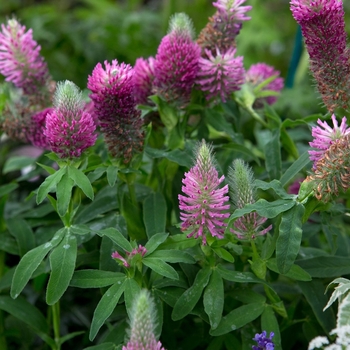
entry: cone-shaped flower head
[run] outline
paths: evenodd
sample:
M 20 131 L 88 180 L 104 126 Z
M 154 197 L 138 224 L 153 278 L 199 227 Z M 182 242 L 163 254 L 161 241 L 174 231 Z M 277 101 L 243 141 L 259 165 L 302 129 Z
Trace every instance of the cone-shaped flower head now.
M 255 203 L 256 197 L 254 182 L 254 176 L 251 168 L 240 159 L 236 159 L 233 163 L 232 168 L 230 168 L 229 173 L 230 193 L 233 204 L 237 209 L 241 209 L 246 205 Z M 265 229 L 261 229 L 261 225 L 265 223 L 267 219 L 258 215 L 256 212 L 252 212 L 237 219 L 234 223 L 234 229 L 231 231 L 236 234 L 239 239 L 253 239 L 258 235 L 263 235 L 272 229 L 272 224 Z
M 154 70 L 153 93 L 158 95 L 166 101 L 181 107 L 185 106 L 190 99 L 192 88 L 195 82 L 199 67 L 200 48 L 197 43 L 193 42 L 192 38 L 193 34 L 193 26 L 191 21 L 186 14 L 180 13 L 174 15 L 170 21 L 170 32 L 162 40 L 158 48 L 154 64 Z
M 118 60 L 113 60 L 111 64 L 105 61 L 105 69 L 99 62 L 88 79 L 88 87 L 93 93 L 89 96 L 94 103 L 95 112 L 99 120 L 99 123 L 110 153 L 114 157 L 118 158 L 124 163 L 129 163 L 135 153 L 141 152 L 143 147 L 144 133 L 142 129 L 142 120 L 140 116 L 140 111 L 136 110 L 136 105 L 133 93 L 134 91 L 133 70 L 131 66 L 124 63 L 118 64 Z
M 211 235 L 223 239 L 224 229 L 227 224 L 223 221 L 231 215 L 226 212 L 231 206 L 225 203 L 230 199 L 227 195 L 228 191 L 228 184 L 221 188 L 218 187 L 224 180 L 224 176 L 219 178 L 217 170 L 215 169 L 211 146 L 210 148 L 203 140 L 199 146 L 197 151 L 196 162 L 189 172 L 185 173 L 185 177 L 182 181 L 184 185 L 181 190 L 185 195 L 179 195 L 179 207 L 181 211 L 180 217 L 182 221 L 181 230 L 193 230 L 187 237 L 195 236 L 195 238 L 202 237 L 203 244 L 206 244 L 206 233 L 210 233 Z
M 337 140 L 341 138 L 350 133 L 350 129 L 346 123 L 347 119 L 343 116 L 341 124 L 339 127 L 335 116 L 333 113 L 332 117 L 333 124 L 333 129 L 326 122 L 322 122 L 319 118 L 317 122 L 320 126 L 314 127 L 312 129 L 312 135 L 315 139 L 309 143 L 311 147 L 317 148 L 319 150 L 313 150 L 309 151 L 311 161 L 314 161 L 314 169 L 318 160 L 323 157 L 327 149 Z
M 280 72 L 274 69 L 275 68 L 264 63 L 258 63 L 253 65 L 252 65 L 246 73 L 245 78 L 246 82 L 252 85 L 253 89 L 259 87 L 259 85 L 265 81 L 270 78 L 275 77 L 272 81 L 262 87 L 261 91 L 268 90 L 273 91 L 279 93 L 282 89 L 284 85 L 283 78 L 280 77 Z M 259 101 L 265 100 L 270 105 L 274 104 L 277 100 L 277 96 L 268 96 L 263 98 L 260 98 L 256 101 L 258 105 L 260 105 Z
M 198 76 L 196 83 L 200 85 L 201 90 L 207 93 L 207 99 L 221 99 L 224 103 L 228 99 L 233 92 L 239 90 L 241 85 L 244 83 L 244 78 L 243 57 L 234 57 L 237 50 L 233 48 L 222 54 L 217 48 L 217 51 L 215 57 L 210 50 L 206 50 L 207 58 L 201 57 L 199 61 L 200 65 Z
M 147 290 L 142 289 L 133 304 L 133 309 L 131 313 L 131 317 L 130 324 L 131 327 L 130 332 L 130 338 L 126 346 L 123 346 L 123 350 L 164 350 L 161 342 L 156 340 L 155 335 L 156 318 L 154 302 L 150 294 Z
M 6 81 L 12 82 L 16 87 L 21 88 L 27 94 L 33 94 L 41 87 L 46 84 L 49 76 L 48 73 L 47 66 L 40 54 L 40 46 L 33 40 L 32 33 L 32 29 L 26 31 L 26 27 L 21 25 L 16 19 L 10 19 L 6 26 L 2 23 L 0 35 L 0 73 L 6 77 Z
M 43 133 L 47 138 L 52 150 L 62 158 L 67 158 L 72 159 L 80 156 L 84 150 L 94 144 L 97 136 L 94 132 L 96 128 L 92 117 L 85 109 L 85 103 L 83 102 L 81 93 L 76 85 L 70 81 L 58 82 L 54 98 L 54 110 L 46 115 L 46 128 Z
M 209 18 L 209 22 L 199 35 L 198 42 L 203 49 L 204 54 L 204 48 L 214 52 L 218 47 L 220 51 L 224 53 L 235 46 L 235 39 L 241 29 L 243 21 L 250 20 L 250 17 L 246 16 L 246 12 L 250 11 L 253 6 L 240 6 L 247 0 L 219 0 L 212 5 L 217 8 L 217 12 L 213 16 Z
M 256 334 L 253 340 L 257 342 L 258 345 L 257 346 L 253 345 L 252 348 L 254 350 L 274 350 L 274 344 L 272 340 L 273 336 L 274 338 L 274 333 L 272 332 L 270 332 L 270 336 L 268 338 L 265 330 L 260 334 Z
M 300 24 L 310 58 L 310 68 L 317 82 L 318 89 L 327 108 L 332 112 L 335 108 L 340 107 L 347 108 L 350 98 L 348 81 L 350 76 L 349 57 L 349 52 L 346 46 L 346 37 L 344 17 L 343 2 L 340 0 L 291 0 L 291 10 L 296 21 Z
M 145 104 L 149 103 L 148 96 L 152 95 L 152 88 L 154 77 L 154 58 L 150 56 L 147 60 L 142 58 L 138 58 L 135 63 L 134 70 L 133 78 L 134 86 L 134 92 L 135 102 L 138 104 Z

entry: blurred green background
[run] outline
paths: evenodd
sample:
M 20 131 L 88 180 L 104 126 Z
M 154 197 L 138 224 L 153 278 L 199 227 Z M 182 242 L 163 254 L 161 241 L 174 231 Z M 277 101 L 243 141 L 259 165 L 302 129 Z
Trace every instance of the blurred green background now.
M 166 34 L 169 17 L 176 12 L 186 12 L 193 20 L 197 33 L 204 27 L 208 19 L 215 11 L 211 0 L 60 0 L 6 0 L 0 2 L 0 20 L 3 24 L 7 19 L 14 15 L 28 28 L 33 28 L 35 38 L 42 47 L 42 54 L 48 63 L 51 74 L 56 81 L 67 79 L 73 81 L 82 88 L 86 88 L 87 78 L 97 63 L 107 60 L 117 59 L 133 65 L 136 58 L 154 56 L 161 38 Z M 256 62 L 265 62 L 276 67 L 286 79 L 289 73 L 289 86 L 294 81 L 294 89 L 287 89 L 276 107 L 282 113 L 289 117 L 300 117 L 323 110 L 307 68 L 307 55 L 298 67 L 294 64 L 291 69 L 290 64 L 293 54 L 297 25 L 292 17 L 289 7 L 289 0 L 247 0 L 244 5 L 252 5 L 254 9 L 248 13 L 253 19 L 245 22 L 238 38 L 238 55 L 244 55 L 245 68 Z M 347 13 L 348 27 L 350 24 L 350 2 L 346 2 L 344 6 Z

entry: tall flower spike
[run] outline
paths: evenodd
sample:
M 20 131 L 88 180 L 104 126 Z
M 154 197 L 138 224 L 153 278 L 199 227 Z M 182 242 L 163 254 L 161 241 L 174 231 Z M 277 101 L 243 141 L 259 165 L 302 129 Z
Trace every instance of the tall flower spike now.
M 253 340 L 257 342 L 258 346 L 253 345 L 252 348 L 254 350 L 274 350 L 274 344 L 272 340 L 273 336 L 274 338 L 274 333 L 272 332 L 270 332 L 270 336 L 268 338 L 266 335 L 266 331 L 264 331 L 260 334 L 256 334 Z
M 348 84 L 350 76 L 349 51 L 346 47 L 346 37 L 344 17 L 343 2 L 340 0 L 291 0 L 291 10 L 296 21 L 300 24 L 305 41 L 306 47 L 310 57 L 310 68 L 318 85 L 318 89 L 322 97 L 324 103 L 329 111 L 333 112 L 337 107 L 348 108 L 350 97 Z
M 218 178 L 218 173 L 214 166 L 214 161 L 211 147 L 206 144 L 204 139 L 199 146 L 197 151 L 196 162 L 189 172 L 185 173 L 185 177 L 182 181 L 184 185 L 181 189 L 185 195 L 179 195 L 179 207 L 181 211 L 180 217 L 182 221 L 181 227 L 183 231 L 188 230 L 193 230 L 187 237 L 195 236 L 195 238 L 202 237 L 203 244 L 206 244 L 206 233 L 210 233 L 211 235 L 223 239 L 224 229 L 227 224 L 223 221 L 231 215 L 226 212 L 231 206 L 225 203 L 230 199 L 227 195 L 228 191 L 228 184 L 221 188 L 218 187 L 224 180 L 224 176 Z
M 209 18 L 209 21 L 205 28 L 201 31 L 197 41 L 203 50 L 203 55 L 206 48 L 214 53 L 217 47 L 223 53 L 236 46 L 235 43 L 235 39 L 241 29 L 243 21 L 250 20 L 250 17 L 246 16 L 245 13 L 252 9 L 252 6 L 240 6 L 247 0 L 219 0 L 212 5 L 217 8 L 217 12 L 213 16 Z
M 90 97 L 94 104 L 95 112 L 99 120 L 101 130 L 103 134 L 109 150 L 112 156 L 118 158 L 124 163 L 129 163 L 135 153 L 141 152 L 143 147 L 144 133 L 142 129 L 143 122 L 140 116 L 140 111 L 136 110 L 136 105 L 133 93 L 134 93 L 133 70 L 131 66 L 124 63 L 118 64 L 118 60 L 113 60 L 111 64 L 105 61 L 105 69 L 99 62 L 88 79 L 88 87 L 92 92 Z
M 133 79 L 134 83 L 134 92 L 135 102 L 138 104 L 145 104 L 149 103 L 148 98 L 152 93 L 152 86 L 154 78 L 154 59 L 155 58 L 151 57 L 146 60 L 142 58 L 138 58 L 135 63 Z
M 162 40 L 158 48 L 154 64 L 154 70 L 153 93 L 158 95 L 166 101 L 177 105 L 183 107 L 189 102 L 192 88 L 196 79 L 199 67 L 200 47 L 192 40 L 193 32 L 192 22 L 186 14 L 180 13 L 173 16 L 170 21 L 170 32 Z
M 258 63 L 253 65 L 252 65 L 246 73 L 245 77 L 245 81 L 250 84 L 255 88 L 265 81 L 265 80 L 275 76 L 275 79 L 270 82 L 262 88 L 262 91 L 267 90 L 273 91 L 278 93 L 282 90 L 284 85 L 283 78 L 280 77 L 280 72 L 274 69 L 275 68 L 264 63 Z M 264 100 L 270 105 L 274 104 L 277 100 L 277 96 L 268 96 L 263 98 L 259 98 L 254 102 L 257 106 L 261 105 Z
M 196 83 L 200 85 L 201 90 L 207 93 L 207 99 L 221 99 L 224 103 L 228 99 L 233 92 L 239 90 L 241 85 L 244 83 L 244 78 L 243 57 L 234 57 L 237 50 L 233 48 L 222 54 L 218 49 L 215 56 L 209 50 L 205 50 L 208 57 L 208 59 L 201 57 L 199 61 L 200 65 L 198 76 Z
M 126 346 L 123 346 L 122 350 L 164 350 L 164 348 L 161 343 L 162 342 L 156 340 L 155 335 L 155 327 L 156 323 L 155 318 L 156 317 L 155 310 L 154 302 L 150 294 L 147 290 L 142 289 L 133 304 L 133 309 L 131 313 L 131 317 L 130 324 L 131 327 L 130 332 L 130 338 Z
M 12 82 L 17 88 L 22 88 L 25 94 L 34 94 L 40 88 L 48 82 L 49 76 L 47 66 L 40 54 L 41 47 L 33 40 L 32 33 L 32 29 L 26 31 L 26 27 L 21 25 L 16 19 L 10 19 L 6 26 L 2 24 L 2 30 L 0 33 L 0 73 L 6 77 L 6 81 Z
M 246 205 L 255 203 L 256 193 L 255 195 L 254 176 L 250 167 L 244 163 L 244 161 L 240 159 L 236 159 L 229 171 L 229 182 L 231 191 L 230 192 L 232 201 L 235 207 L 239 209 L 243 208 Z M 241 239 L 254 239 L 259 235 L 263 235 L 270 231 L 273 225 L 271 225 L 264 229 L 260 227 L 266 222 L 267 218 L 259 216 L 256 212 L 252 212 L 237 219 L 234 223 L 234 229 L 231 231 Z
M 70 81 L 58 82 L 54 98 L 54 108 L 52 112 L 47 114 L 46 119 L 46 128 L 44 134 L 48 140 L 52 150 L 62 158 L 73 158 L 80 157 L 81 153 L 87 148 L 94 145 L 97 136 L 94 132 L 96 127 L 90 114 L 85 111 L 85 104 L 82 99 L 81 93 L 76 85 Z
M 317 122 L 320 126 L 314 127 L 312 129 L 312 135 L 315 139 L 309 143 L 311 147 L 317 148 L 319 150 L 312 150 L 308 151 L 310 156 L 310 160 L 314 162 L 314 169 L 316 166 L 317 161 L 323 157 L 327 149 L 337 140 L 350 133 L 350 129 L 345 122 L 347 121 L 346 117 L 343 117 L 339 128 L 335 115 L 333 113 L 332 117 L 333 124 L 333 130 L 326 122 L 322 122 L 319 118 Z

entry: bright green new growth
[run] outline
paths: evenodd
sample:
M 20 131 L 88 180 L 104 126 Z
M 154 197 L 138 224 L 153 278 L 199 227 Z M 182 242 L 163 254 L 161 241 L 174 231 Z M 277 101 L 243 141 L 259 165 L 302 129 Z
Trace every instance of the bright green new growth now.
M 255 202 L 255 196 L 254 175 L 250 167 L 246 165 L 244 161 L 240 159 L 235 159 L 229 171 L 228 177 L 230 188 L 230 194 L 232 201 L 236 208 L 243 208 L 247 204 L 251 204 Z
M 187 14 L 183 13 L 176 13 L 170 18 L 169 25 L 168 33 L 172 33 L 176 32 L 180 34 L 185 33 L 183 34 L 189 35 L 193 40 L 195 36 L 195 31 L 193 23 L 191 19 Z
M 62 110 L 75 111 L 83 108 L 82 94 L 80 90 L 73 82 L 67 80 L 63 82 L 58 82 L 57 85 L 53 100 L 53 104 L 56 109 Z

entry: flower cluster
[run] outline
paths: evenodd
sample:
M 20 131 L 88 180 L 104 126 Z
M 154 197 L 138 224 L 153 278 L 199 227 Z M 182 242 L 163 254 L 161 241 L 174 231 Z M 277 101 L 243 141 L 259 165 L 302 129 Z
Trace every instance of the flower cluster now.
M 350 75 L 349 56 L 349 52 L 346 46 L 346 42 L 347 38 L 345 28 L 343 2 L 338 0 L 291 0 L 291 10 L 296 21 L 300 24 L 310 58 L 310 68 L 317 82 L 318 88 L 324 103 L 330 112 L 334 111 L 338 107 L 347 108 L 350 98 L 348 87 L 348 83 Z
M 97 136 L 94 132 L 96 128 L 92 116 L 85 109 L 85 105 L 82 99 L 81 93 L 76 85 L 69 81 L 58 83 L 54 98 L 54 109 L 46 115 L 46 125 L 44 133 L 52 150 L 62 158 L 73 158 L 80 157 L 83 151 L 94 144 Z
M 160 341 L 157 341 L 155 335 L 155 329 L 156 321 L 155 310 L 154 302 L 148 291 L 143 289 L 140 292 L 133 304 L 134 305 L 131 313 L 130 326 L 130 337 L 128 342 L 126 346 L 123 346 L 122 350 L 165 350 Z
M 120 253 L 116 251 L 112 253 L 112 258 L 118 260 L 122 263 L 122 265 L 128 268 L 129 266 L 130 268 L 130 262 L 133 257 L 138 254 L 140 254 L 142 258 L 147 252 L 147 250 L 144 246 L 140 245 L 139 244 L 138 248 L 134 248 L 131 252 L 126 251 L 126 258 L 123 257 Z
M 99 62 L 88 79 L 88 87 L 92 92 L 90 97 L 94 103 L 95 113 L 99 121 L 99 125 L 103 134 L 110 153 L 114 157 L 121 160 L 124 163 L 129 163 L 134 155 L 134 154 L 142 151 L 144 136 L 142 128 L 143 121 L 140 117 L 140 111 L 136 110 L 136 105 L 134 97 L 134 89 L 133 70 L 131 66 L 124 63 L 118 64 L 117 60 L 113 60 L 111 64 L 105 61 L 105 69 Z
M 257 346 L 253 345 L 252 348 L 254 350 L 274 350 L 274 344 L 272 340 L 273 336 L 274 338 L 274 333 L 272 332 L 270 332 L 270 336 L 269 337 L 265 336 L 267 335 L 266 331 L 264 331 L 260 334 L 256 334 L 253 340 L 257 342 L 258 345 Z
M 214 162 L 211 148 L 203 141 L 198 148 L 195 166 L 191 168 L 189 172 L 185 173 L 185 177 L 182 181 L 184 185 L 181 189 L 186 196 L 178 195 L 180 205 L 182 225 L 182 230 L 192 230 L 188 237 L 196 236 L 195 238 L 201 237 L 203 244 L 206 244 L 206 233 L 208 232 L 213 236 L 223 239 L 224 229 L 227 224 L 223 221 L 231 215 L 226 212 L 231 206 L 225 203 L 230 199 L 227 195 L 228 191 L 228 184 L 221 188 L 218 187 L 224 180 L 225 176 L 218 177 L 218 173 L 214 166 Z
M 155 71 L 154 68 L 154 61 L 155 61 L 153 57 L 150 57 L 146 60 L 142 58 L 138 58 L 135 63 L 134 70 L 133 78 L 134 88 L 134 96 L 136 104 L 148 104 L 148 98 L 152 93 L 152 89 Z

